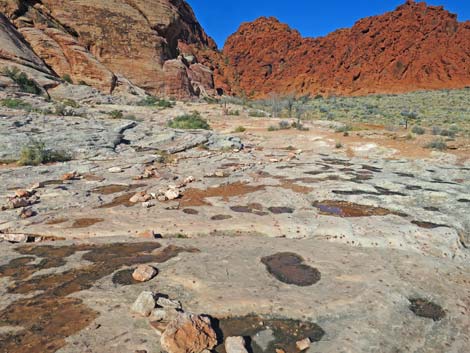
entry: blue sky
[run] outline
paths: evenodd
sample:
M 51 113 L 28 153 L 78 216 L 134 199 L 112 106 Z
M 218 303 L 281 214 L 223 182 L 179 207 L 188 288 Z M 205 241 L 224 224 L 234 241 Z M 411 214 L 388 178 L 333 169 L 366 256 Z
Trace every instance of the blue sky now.
M 261 16 L 274 16 L 283 22 L 300 31 L 303 36 L 315 37 L 325 35 L 339 28 L 350 27 L 360 18 L 380 14 L 394 9 L 399 5 L 405 2 L 405 0 L 331 0 L 324 1 L 304 0 L 273 0 L 269 1 L 245 0 L 187 0 L 194 10 L 198 19 L 208 34 L 216 40 L 217 44 L 221 49 L 227 37 L 238 29 L 239 25 L 243 22 L 251 21 Z M 426 2 L 431 5 L 444 5 L 447 10 L 457 14 L 460 21 L 470 20 L 470 0 L 430 0 Z

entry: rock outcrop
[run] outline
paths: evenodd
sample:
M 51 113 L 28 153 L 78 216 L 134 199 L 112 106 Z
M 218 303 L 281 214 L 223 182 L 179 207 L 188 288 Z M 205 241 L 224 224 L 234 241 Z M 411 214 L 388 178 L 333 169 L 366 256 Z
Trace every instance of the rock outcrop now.
M 394 11 L 382 15 L 361 19 L 350 29 L 341 29 L 321 38 L 302 38 L 299 32 L 273 18 L 260 18 L 253 22 L 244 24 L 226 42 L 223 53 L 229 63 L 222 76 L 215 80 L 227 82 L 236 93 L 257 97 L 264 96 L 272 92 L 282 93 L 362 95 L 372 93 L 392 93 L 426 89 L 460 88 L 470 85 L 470 22 L 458 22 L 457 17 L 440 7 L 431 6 L 409 0 Z
M 191 64 L 181 58 L 185 56 L 180 45 L 211 50 L 217 49 L 214 41 L 206 35 L 188 4 L 182 0 L 104 0 L 72 2 L 63 0 L 25 1 L 0 0 L 0 10 L 5 16 L 0 17 L 0 38 L 12 37 L 11 32 L 18 39 L 8 46 L 2 45 L 0 67 L 10 66 L 16 63 L 11 57 L 25 58 L 30 62 L 24 67 L 30 67 L 34 63 L 34 68 L 51 75 L 95 87 L 106 93 L 112 93 L 115 89 L 120 77 L 124 77 L 134 84 L 156 95 L 166 95 L 176 98 L 185 98 L 196 94 L 211 93 L 213 89 L 212 78 L 200 80 L 200 67 L 194 73 L 191 66 L 197 62 L 196 57 Z M 27 51 L 27 55 L 20 55 L 17 51 Z M 192 76 L 197 78 L 193 88 Z M 212 76 L 210 71 L 206 76 Z

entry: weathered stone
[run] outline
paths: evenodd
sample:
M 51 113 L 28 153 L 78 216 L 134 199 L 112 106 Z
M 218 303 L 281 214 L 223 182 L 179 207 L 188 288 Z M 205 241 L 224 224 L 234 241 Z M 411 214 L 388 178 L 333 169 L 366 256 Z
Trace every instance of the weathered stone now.
M 227 353 L 248 353 L 248 352 L 245 346 L 245 339 L 242 337 L 227 337 L 225 340 L 225 349 Z
M 311 344 L 311 340 L 309 338 L 305 338 L 305 339 L 300 340 L 296 342 L 296 346 L 299 351 L 303 351 L 308 349 L 309 348 Z
M 0 238 L 6 241 L 14 243 L 25 243 L 30 241 L 30 240 L 34 238 L 27 234 L 17 233 L 6 233 L 4 234 L 0 233 Z
M 199 353 L 205 349 L 213 349 L 217 343 L 217 337 L 215 332 L 211 326 L 210 321 L 207 317 L 199 316 L 194 314 L 184 313 L 179 313 L 175 319 L 169 323 L 161 338 L 161 344 L 163 349 L 170 353 Z
M 158 272 L 154 267 L 147 265 L 139 265 L 134 271 L 132 275 L 133 278 L 137 281 L 141 282 L 145 282 L 150 280 L 156 276 Z
M 173 189 L 169 189 L 171 190 L 166 191 L 164 196 L 169 200 L 173 200 L 178 199 L 181 195 L 179 191 L 180 190 Z
M 166 298 L 162 297 L 159 297 L 157 300 L 157 305 L 165 309 L 182 309 L 182 306 L 180 302 L 179 301 Z
M 146 317 L 150 315 L 156 304 L 155 299 L 153 293 L 148 291 L 143 291 L 139 296 L 133 304 L 131 308 L 132 312 Z

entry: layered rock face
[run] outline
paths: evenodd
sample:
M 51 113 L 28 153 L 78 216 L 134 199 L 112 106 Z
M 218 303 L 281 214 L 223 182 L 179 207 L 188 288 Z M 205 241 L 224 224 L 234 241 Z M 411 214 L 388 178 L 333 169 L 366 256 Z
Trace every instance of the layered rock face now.
M 257 97 L 266 95 L 272 92 L 306 94 L 334 94 L 361 95 L 371 93 L 394 93 L 425 89 L 461 88 L 470 84 L 470 22 L 459 23 L 455 15 L 440 8 L 408 0 L 405 4 L 386 14 L 360 20 L 350 29 L 339 30 L 321 38 L 302 38 L 299 33 L 273 18 L 261 18 L 251 23 L 245 23 L 226 42 L 223 52 L 230 64 L 221 80 L 226 80 L 235 92 Z
M 106 92 L 113 92 L 122 77 L 153 94 L 184 98 L 201 92 L 200 85 L 206 90 L 213 89 L 213 78 L 193 82 L 191 78 L 200 75 L 192 72 L 191 65 L 197 63 L 197 58 L 192 58 L 191 63 L 184 59 L 185 53 L 180 50 L 180 44 L 192 47 L 216 50 L 215 42 L 206 35 L 188 4 L 182 0 L 85 0 L 77 1 L 55 0 L 32 1 L 12 0 L 0 0 L 0 10 L 16 28 L 23 38 L 21 40 L 28 44 L 34 53 L 59 77 L 69 76 L 76 83 L 85 83 Z

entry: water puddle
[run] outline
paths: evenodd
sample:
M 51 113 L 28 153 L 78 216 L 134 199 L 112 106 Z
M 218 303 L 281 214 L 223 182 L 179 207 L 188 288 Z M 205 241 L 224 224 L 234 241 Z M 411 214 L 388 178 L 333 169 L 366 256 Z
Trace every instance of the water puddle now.
M 216 221 L 220 221 L 227 220 L 233 218 L 233 217 L 229 215 L 225 215 L 219 214 L 221 215 L 215 215 L 210 218 L 211 220 Z
M 303 263 L 304 259 L 297 254 L 286 252 L 264 257 L 260 260 L 266 267 L 269 273 L 275 277 L 278 280 L 284 283 L 299 286 L 310 286 L 318 282 L 321 278 L 321 274 L 317 269 L 304 264 Z
M 422 187 L 417 185 L 406 185 L 405 189 L 406 188 L 408 190 L 414 191 L 418 190 L 422 190 Z
M 377 216 L 396 215 L 406 217 L 405 214 L 396 212 L 380 207 L 376 207 L 365 205 L 363 205 L 342 201 L 327 200 L 327 201 L 318 202 L 314 202 L 313 205 L 316 208 L 320 210 L 320 214 L 326 215 L 330 215 L 340 217 L 358 217 Z
M 299 351 L 296 347 L 296 342 L 309 337 L 312 342 L 317 342 L 321 340 L 325 333 L 321 327 L 314 323 L 290 319 L 276 318 L 267 318 L 254 315 L 249 315 L 242 317 L 234 317 L 217 320 L 215 324 L 220 338 L 220 342 L 224 342 L 226 337 L 236 336 L 240 336 L 244 337 L 250 353 L 274 353 L 278 350 L 288 353 L 298 353 Z M 271 340 L 263 340 L 263 342 L 257 339 L 263 332 L 267 332 Z M 222 343 L 215 348 L 215 352 L 220 353 L 227 353 Z
M 409 309 L 417 316 L 431 319 L 435 321 L 439 321 L 444 318 L 446 314 L 442 307 L 436 304 L 425 299 L 419 298 L 410 299 L 410 304 Z
M 191 208 L 186 208 L 182 210 L 183 212 L 184 213 L 190 215 L 198 215 L 199 213 L 200 212 L 196 210 Z
M 183 207 L 210 205 L 206 198 L 215 197 L 221 197 L 224 201 L 228 201 L 230 197 L 240 196 L 245 195 L 266 189 L 264 186 L 252 186 L 248 184 L 238 182 L 236 183 L 228 184 L 212 188 L 209 188 L 205 190 L 192 188 L 186 190 L 180 202 L 180 206 Z
M 449 227 L 446 225 L 438 224 L 430 222 L 420 221 L 412 221 L 411 223 L 416 225 L 421 228 L 429 229 L 433 229 L 441 227 Z
M 289 207 L 269 207 L 268 209 L 271 213 L 276 214 L 292 214 L 294 211 L 294 209 Z
M 254 214 L 260 216 L 264 216 L 268 215 L 268 213 L 262 211 L 263 207 L 260 204 L 254 203 L 246 205 L 247 206 L 241 205 L 231 206 L 230 208 L 233 212 L 242 213 L 249 213 Z
M 154 241 L 143 243 L 117 243 L 101 245 L 84 244 L 65 246 L 41 246 L 29 245 L 20 247 L 15 250 L 23 256 L 0 267 L 0 277 L 8 277 L 15 282 L 7 288 L 7 293 L 20 294 L 34 294 L 34 297 L 19 299 L 0 311 L 1 322 L 0 326 L 21 326 L 25 330 L 0 334 L 0 352 L 31 353 L 44 353 L 55 352 L 66 345 L 65 339 L 87 327 L 97 317 L 98 313 L 84 305 L 81 299 L 69 297 L 70 294 L 89 289 L 99 280 L 126 266 L 133 266 L 143 263 L 155 262 L 159 263 L 164 262 L 182 252 L 194 252 L 198 250 L 171 246 L 155 251 L 162 246 Z M 82 258 L 92 264 L 59 272 L 31 277 L 37 271 L 65 266 L 66 258 L 80 251 L 86 251 Z M 39 257 L 39 263 L 30 263 Z

